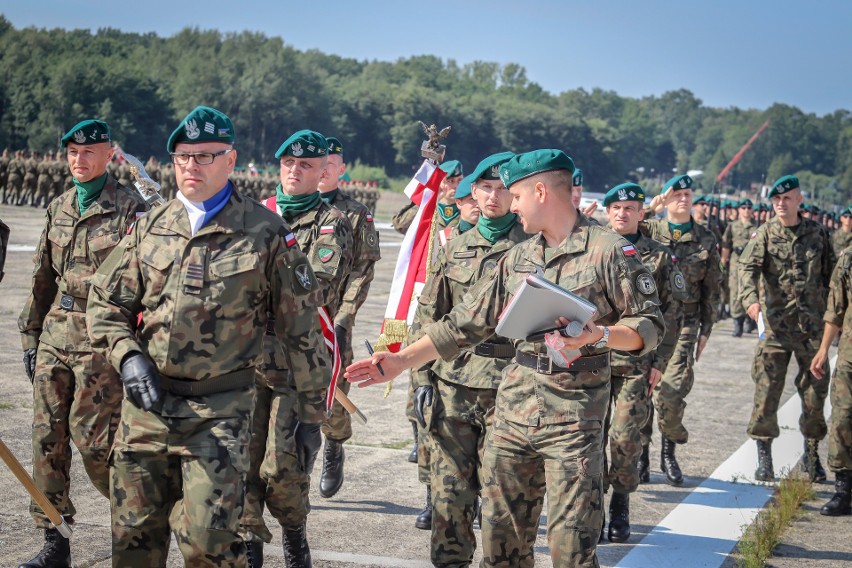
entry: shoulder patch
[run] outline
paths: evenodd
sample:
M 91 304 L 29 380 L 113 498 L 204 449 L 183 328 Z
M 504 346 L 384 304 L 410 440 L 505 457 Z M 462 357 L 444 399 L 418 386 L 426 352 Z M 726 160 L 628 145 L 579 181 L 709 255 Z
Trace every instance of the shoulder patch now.
M 650 295 L 656 291 L 656 286 L 654 282 L 653 278 L 648 272 L 643 272 L 638 274 L 635 281 L 637 289 L 644 295 Z
M 320 228 L 320 234 L 322 235 L 329 234 L 333 234 L 335 229 L 334 225 L 322 225 Z
M 325 263 L 332 259 L 335 253 L 333 249 L 327 248 L 318 248 L 318 257 L 321 262 Z
M 285 236 L 285 242 L 288 248 L 295 246 L 297 242 L 297 240 L 293 232 L 291 232 L 286 235 Z
M 635 256 L 637 252 L 637 251 L 634 245 L 630 244 L 631 245 L 622 246 L 621 248 L 623 252 L 626 256 Z
M 292 267 L 292 271 L 294 278 L 294 282 L 298 288 L 302 290 L 293 290 L 296 292 L 307 293 L 319 287 L 314 274 L 307 260 L 303 260 Z

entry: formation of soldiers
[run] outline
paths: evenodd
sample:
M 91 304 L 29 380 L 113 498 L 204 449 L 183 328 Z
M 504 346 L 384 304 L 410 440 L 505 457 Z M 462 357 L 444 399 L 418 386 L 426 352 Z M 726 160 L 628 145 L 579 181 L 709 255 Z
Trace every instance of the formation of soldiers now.
M 350 417 L 331 397 L 330 385 L 340 364 L 348 380 L 370 386 L 412 370 L 408 416 L 415 430 L 419 480 L 426 485 L 427 502 L 415 525 L 431 531 L 431 559 L 436 566 L 469 566 L 476 548 L 474 524 L 480 524 L 484 566 L 529 566 L 546 493 L 549 545 L 555 566 L 598 566 L 596 546 L 606 539 L 622 543 L 630 539 L 629 495 L 648 479 L 654 422 L 660 433 L 660 468 L 672 486 L 684 483 L 675 448 L 689 441 L 684 416 L 697 362 L 726 303 L 742 332 L 746 316 L 762 330 L 754 358 L 755 404 L 748 430 L 758 446 L 757 480 L 774 481 L 771 448 L 787 364 L 795 354 L 806 470 L 814 481 L 826 480 L 817 445 L 829 435 L 829 465 L 836 475 L 836 495 L 822 509 L 824 515 L 849 514 L 852 471 L 850 267 L 849 233 L 852 211 L 843 211 L 835 235 L 803 209 L 798 179 L 784 175 L 768 192 L 773 208 L 763 218 L 748 200 L 736 204 L 737 216 L 712 223 L 712 204 L 694 195 L 691 176 L 675 175 L 645 209 L 645 189 L 633 183 L 620 184 L 605 194 L 606 227 L 577 209 L 584 176 L 563 151 L 550 149 L 488 155 L 467 177 L 460 161 L 445 161 L 435 216 L 435 258 L 418 304 L 407 348 L 352 363 L 352 328 L 368 292 L 380 250 L 371 208 L 341 191 L 343 143 L 311 130 L 295 131 L 278 147 L 279 176 L 235 176 L 237 134 L 227 114 L 198 106 L 176 127 L 166 144 L 172 163 L 145 168 L 162 183 L 167 202 L 150 210 L 116 163 L 106 122 L 83 120 L 61 138 L 70 182 L 48 205 L 47 221 L 35 255 L 32 289 L 19 319 L 26 373 L 34 385 L 33 468 L 35 482 L 70 524 L 76 512 L 69 496 L 72 441 L 94 486 L 111 501 L 113 566 L 165 566 L 171 532 L 188 566 L 260 566 L 272 534 L 262 515 L 266 506 L 280 525 L 287 567 L 312 566 L 307 530 L 310 476 L 324 444 L 320 496 L 335 496 L 344 484 L 344 442 L 352 435 Z M 515 341 L 494 335 L 498 320 L 526 278 L 535 273 L 594 304 L 596 315 L 580 331 L 555 312 L 554 327 Z M 71 567 L 69 544 L 34 503 L 32 517 L 46 535 L 43 549 L 21 568 Z M 842 329 L 830 429 L 821 415 L 828 389 L 827 347 Z M 412 216 L 409 205 L 393 221 L 403 233 Z M 730 295 L 722 300 L 723 269 L 727 267 Z

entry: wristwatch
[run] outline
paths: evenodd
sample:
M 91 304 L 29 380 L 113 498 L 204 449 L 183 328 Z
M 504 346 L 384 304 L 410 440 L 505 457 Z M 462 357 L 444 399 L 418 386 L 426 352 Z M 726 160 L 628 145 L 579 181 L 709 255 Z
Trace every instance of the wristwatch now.
M 594 344 L 594 349 L 602 349 L 607 347 L 609 342 L 610 330 L 608 326 L 597 326 L 602 330 L 603 334 L 602 338 Z

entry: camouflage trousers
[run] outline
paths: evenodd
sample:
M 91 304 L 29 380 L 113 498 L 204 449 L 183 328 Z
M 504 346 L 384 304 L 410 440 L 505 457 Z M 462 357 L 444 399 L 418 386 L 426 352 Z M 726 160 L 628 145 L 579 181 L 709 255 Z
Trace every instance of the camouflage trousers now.
M 604 477 L 604 493 L 608 492 L 610 485 L 617 493 L 627 493 L 635 491 L 639 484 L 638 460 L 642 450 L 641 430 L 649 420 L 651 409 L 651 402 L 648 395 L 649 385 L 647 377 L 650 369 L 647 365 L 623 366 L 612 364 L 611 393 L 604 434 L 604 443 L 609 445 L 609 461 L 604 451 L 604 471 L 608 473 Z
M 71 440 L 78 449 L 88 476 L 98 491 L 109 499 L 109 482 L 108 457 L 119 421 L 123 389 L 117 372 L 102 356 L 91 352 L 69 352 L 41 343 L 38 348 L 33 386 L 33 404 L 34 412 L 32 434 L 33 462 L 33 477 L 36 484 L 67 520 L 72 521 L 76 511 L 69 496 L 71 462 L 72 458 Z M 52 525 L 40 507 L 32 501 L 30 511 L 39 528 L 48 528 Z
M 270 373 L 285 373 L 289 376 L 289 370 L 266 370 L 266 379 L 271 379 L 277 385 L 274 389 L 267 386 L 265 381 L 258 385 L 252 421 L 252 432 L 249 450 L 250 466 L 247 478 L 246 506 L 241 522 L 247 541 L 256 538 L 270 543 L 272 535 L 263 518 L 264 507 L 268 507 L 274 518 L 286 529 L 293 529 L 305 524 L 310 508 L 309 496 L 310 476 L 302 467 L 298 460 L 295 436 L 297 394 L 294 388 L 287 388 L 285 380 L 275 380 Z
M 699 325 L 696 316 L 686 316 L 672 356 L 668 364 L 666 371 L 652 393 L 653 407 L 650 416 L 642 430 L 642 444 L 647 445 L 650 441 L 653 428 L 653 415 L 656 410 L 658 429 L 667 438 L 679 444 L 688 443 L 688 432 L 683 423 L 686 404 L 685 398 L 690 392 L 694 383 L 694 353 L 699 331 Z
M 497 389 L 474 389 L 445 381 L 434 376 L 436 389 L 433 404 L 426 414 L 428 425 L 428 436 L 431 452 L 431 482 L 433 511 L 431 535 L 431 559 L 434 566 L 447 567 L 462 567 L 470 565 L 476 548 L 476 541 L 473 530 L 476 501 L 480 491 L 480 469 L 486 432 L 490 426 Z
M 322 424 L 321 429 L 324 436 L 329 439 L 342 444 L 352 437 L 352 424 L 350 415 L 339 402 L 335 401 L 332 408 L 332 414 L 327 421 Z M 348 365 L 352 363 L 353 357 L 353 353 L 351 343 L 351 331 L 350 331 L 346 347 L 341 356 L 342 367 L 340 376 L 337 384 L 337 388 L 347 395 L 350 391 L 351 385 L 343 376 L 343 373 Z
M 746 314 L 740 298 L 740 283 L 741 273 L 738 262 L 739 257 L 736 253 L 732 253 L 730 259 L 728 279 L 729 301 L 731 317 L 735 318 L 745 316 Z
M 14 205 L 17 204 L 23 185 L 23 178 L 16 174 L 8 176 L 3 202 Z
M 777 413 L 785 382 L 789 362 L 794 353 L 799 369 L 794 382 L 802 403 L 802 413 L 799 420 L 799 428 L 805 438 L 821 440 L 828 432 L 823 410 L 829 387 L 829 380 L 817 380 L 809 371 L 810 362 L 818 349 L 821 336 L 802 336 L 781 340 L 767 330 L 765 339 L 759 341 L 756 348 L 752 369 L 752 378 L 755 384 L 754 405 L 747 432 L 755 440 L 770 440 L 779 437 Z M 830 376 L 827 362 L 824 376 Z
M 483 542 L 482 567 L 530 567 L 534 565 L 534 546 L 545 493 L 548 497 L 547 524 L 548 541 L 554 567 L 599 567 L 596 546 L 603 522 L 602 505 L 602 486 L 603 464 L 602 448 L 603 432 L 601 423 L 594 421 L 533 426 L 508 422 L 495 415 L 494 422 L 486 440 L 481 471 L 483 504 L 482 538 Z
M 249 465 L 248 452 L 252 388 L 199 397 L 183 398 L 165 394 L 162 413 L 144 412 L 125 399 L 122 408 L 122 415 L 111 458 L 112 560 L 115 568 L 165 567 L 170 543 L 169 531 L 173 531 L 186 567 L 247 567 L 245 543 L 238 533 L 244 498 L 244 479 Z
M 845 359 L 838 358 L 836 367 L 830 390 L 832 409 L 828 448 L 828 465 L 833 472 L 852 471 L 852 362 Z

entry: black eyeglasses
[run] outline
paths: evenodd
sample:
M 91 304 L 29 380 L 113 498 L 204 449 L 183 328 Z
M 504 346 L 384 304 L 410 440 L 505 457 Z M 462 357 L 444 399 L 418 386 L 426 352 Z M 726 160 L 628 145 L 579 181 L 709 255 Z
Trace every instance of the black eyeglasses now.
M 212 164 L 216 157 L 224 155 L 233 150 L 233 148 L 214 153 L 201 152 L 197 153 L 170 153 L 174 163 L 178 165 L 185 165 L 189 163 L 189 159 L 193 158 L 197 165 L 207 165 Z

